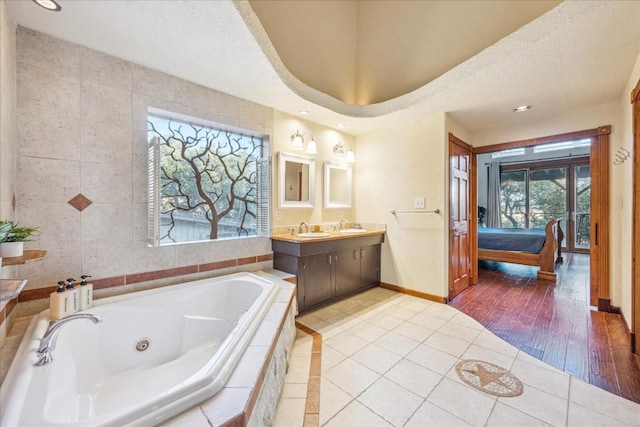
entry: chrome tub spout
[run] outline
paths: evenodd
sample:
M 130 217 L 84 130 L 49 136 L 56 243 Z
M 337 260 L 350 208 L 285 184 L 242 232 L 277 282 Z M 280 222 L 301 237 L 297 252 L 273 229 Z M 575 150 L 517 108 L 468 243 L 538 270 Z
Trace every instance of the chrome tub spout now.
M 38 351 L 38 359 L 35 365 L 38 366 L 48 365 L 53 359 L 51 353 L 55 348 L 59 331 L 67 324 L 72 321 L 79 319 L 87 319 L 92 321 L 97 324 L 102 322 L 102 319 L 98 316 L 88 313 L 78 313 L 66 317 L 56 321 L 51 321 L 41 341 Z

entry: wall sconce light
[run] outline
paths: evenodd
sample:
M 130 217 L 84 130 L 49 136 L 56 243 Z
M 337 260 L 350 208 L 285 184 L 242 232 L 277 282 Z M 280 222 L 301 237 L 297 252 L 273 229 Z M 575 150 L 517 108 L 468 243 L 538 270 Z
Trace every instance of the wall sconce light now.
M 355 155 L 352 149 L 345 153 L 345 144 L 341 141 L 334 145 L 333 150 L 335 154 L 338 158 L 343 159 L 348 163 L 354 163 L 355 161 Z
M 307 133 L 300 134 L 298 130 L 296 130 L 296 133 L 291 136 L 292 145 L 292 149 L 297 150 L 302 150 L 304 147 L 304 135 L 311 135 L 311 139 L 308 141 L 307 146 L 305 152 L 311 154 L 317 154 L 317 145 L 311 134 Z

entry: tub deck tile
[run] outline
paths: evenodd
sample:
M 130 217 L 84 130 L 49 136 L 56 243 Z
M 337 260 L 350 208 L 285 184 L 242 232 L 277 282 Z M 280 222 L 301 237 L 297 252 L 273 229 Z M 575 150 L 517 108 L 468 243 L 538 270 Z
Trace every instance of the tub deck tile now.
M 252 389 L 251 387 L 245 387 L 237 388 L 225 387 L 222 391 L 212 398 L 200 405 L 204 413 L 212 425 L 218 426 L 230 421 L 237 415 L 244 412 L 245 404 L 250 397 Z
M 209 421 L 199 406 L 197 406 L 176 416 L 166 421 L 165 423 L 161 424 L 161 427 L 210 427 Z

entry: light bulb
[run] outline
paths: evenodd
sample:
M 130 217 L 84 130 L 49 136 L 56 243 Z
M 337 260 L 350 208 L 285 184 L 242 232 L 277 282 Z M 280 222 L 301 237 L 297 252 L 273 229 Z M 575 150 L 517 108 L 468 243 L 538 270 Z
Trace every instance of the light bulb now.
M 317 145 L 314 139 L 313 138 L 307 143 L 306 153 L 312 154 L 316 154 L 317 152 Z
M 354 163 L 355 161 L 355 155 L 353 151 L 351 150 L 347 153 L 346 157 L 346 161 L 349 163 Z
M 291 136 L 292 144 L 292 148 L 295 150 L 302 150 L 303 148 L 303 137 L 298 131 L 293 135 Z

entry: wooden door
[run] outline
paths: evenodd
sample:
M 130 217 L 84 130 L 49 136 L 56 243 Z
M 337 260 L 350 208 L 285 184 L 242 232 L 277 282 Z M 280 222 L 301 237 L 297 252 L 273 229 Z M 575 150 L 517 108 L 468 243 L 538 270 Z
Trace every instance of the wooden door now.
M 470 261 L 471 249 L 469 236 L 470 204 L 470 183 L 471 169 L 470 165 L 471 153 L 471 147 L 451 134 L 449 134 L 449 156 L 450 178 L 450 220 L 449 224 L 450 242 L 449 250 L 450 254 L 449 283 L 449 299 L 453 299 L 458 294 L 468 288 L 471 282 L 471 265 Z
M 640 215 L 640 112 L 640 79 L 631 94 L 631 101 L 633 105 L 633 134 L 634 138 L 633 161 L 633 175 L 634 179 L 633 186 L 633 219 L 632 223 L 633 231 L 632 254 L 632 300 L 631 341 L 632 351 L 640 356 L 640 345 L 637 341 L 638 334 L 640 333 L 640 225 L 637 219 Z
M 599 311 L 611 311 L 611 301 L 609 279 L 609 271 L 610 267 L 609 258 L 609 179 L 610 175 L 609 170 L 610 161 L 609 150 L 609 136 L 611 129 L 609 125 L 598 128 L 598 135 L 592 139 L 590 154 L 591 182 L 591 216 L 590 239 L 590 305 L 597 306 Z

